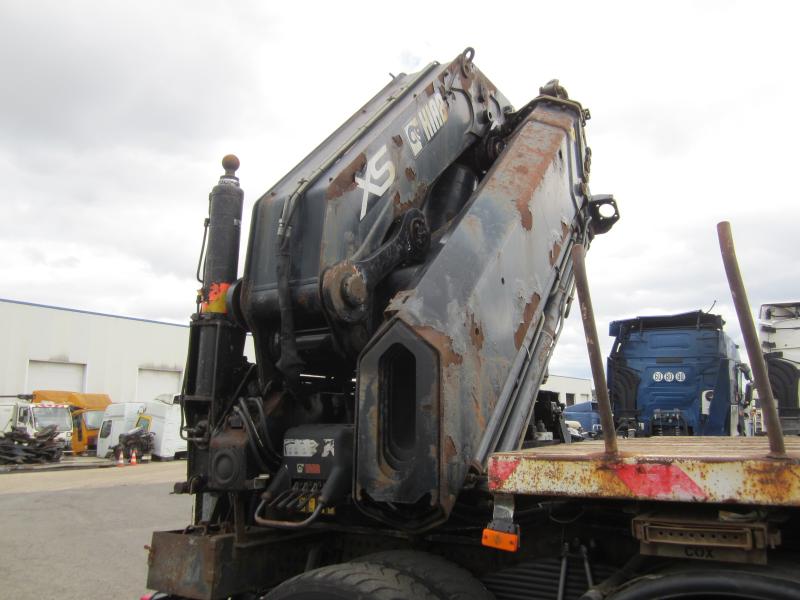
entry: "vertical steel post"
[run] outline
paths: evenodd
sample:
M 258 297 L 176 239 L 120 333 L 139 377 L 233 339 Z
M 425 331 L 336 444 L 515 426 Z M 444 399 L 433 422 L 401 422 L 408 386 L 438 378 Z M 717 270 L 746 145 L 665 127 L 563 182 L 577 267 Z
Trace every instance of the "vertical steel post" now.
M 606 454 L 615 456 L 618 452 L 615 430 L 603 364 L 596 327 L 586 271 L 585 262 L 585 251 L 583 246 L 576 244 L 571 251 L 573 263 L 575 279 L 584 331 L 599 408 Z
M 766 423 L 771 457 L 785 457 L 785 446 L 775 401 L 769 381 L 765 361 L 758 340 L 750 309 L 749 303 L 736 256 L 730 223 L 724 220 L 717 225 L 720 248 L 724 266 L 748 356 L 764 414 Z

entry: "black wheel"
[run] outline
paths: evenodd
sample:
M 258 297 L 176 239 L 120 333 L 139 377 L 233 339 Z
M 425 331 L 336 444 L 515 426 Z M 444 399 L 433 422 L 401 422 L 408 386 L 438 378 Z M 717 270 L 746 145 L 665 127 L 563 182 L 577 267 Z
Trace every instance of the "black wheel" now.
M 425 600 L 440 600 L 430 589 L 415 578 L 392 568 L 370 563 L 344 563 L 325 567 L 306 572 L 284 582 L 267 594 L 264 600 Z
M 399 550 L 376 553 L 358 558 L 353 562 L 364 562 L 388 567 L 409 575 L 426 585 L 442 600 L 494 600 L 494 595 L 486 589 L 484 585 L 474 577 L 468 571 L 437 555 L 424 552 L 409 550 Z
M 608 597 L 608 600 L 789 600 L 798 599 L 797 582 L 762 575 L 758 573 L 708 569 L 695 572 L 682 571 L 646 576 L 630 582 Z

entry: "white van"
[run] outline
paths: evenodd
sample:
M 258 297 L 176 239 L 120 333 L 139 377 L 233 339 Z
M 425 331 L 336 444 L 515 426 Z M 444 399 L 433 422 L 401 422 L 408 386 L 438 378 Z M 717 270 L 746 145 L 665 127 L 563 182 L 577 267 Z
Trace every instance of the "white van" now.
M 140 427 L 147 431 L 154 433 L 154 444 L 153 455 L 158 458 L 169 460 L 175 458 L 176 454 L 187 452 L 187 441 L 181 438 L 180 434 L 181 418 L 181 405 L 175 401 L 175 397 L 167 394 L 162 394 L 153 401 L 145 403 L 144 408 L 139 415 L 134 427 Z
M 120 434 L 125 433 L 134 428 L 140 413 L 144 410 L 145 402 L 123 402 L 110 404 L 105 410 L 97 442 L 97 456 L 101 458 L 111 457 L 113 453 L 112 449 L 119 443 Z

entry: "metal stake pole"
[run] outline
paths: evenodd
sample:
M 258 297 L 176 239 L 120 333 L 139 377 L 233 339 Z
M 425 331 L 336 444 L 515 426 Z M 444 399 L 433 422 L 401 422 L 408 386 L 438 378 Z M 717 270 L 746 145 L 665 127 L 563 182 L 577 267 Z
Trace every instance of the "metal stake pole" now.
M 718 236 L 723 262 L 745 345 L 767 425 L 770 450 L 770 456 L 780 458 L 785 457 L 785 445 L 776 405 L 769 382 L 764 358 L 758 340 L 740 270 L 735 252 L 730 223 L 724 220 L 717 225 Z
M 616 435 L 601 354 L 587 278 L 585 264 L 585 251 L 582 245 L 575 245 L 571 252 L 574 268 L 575 280 L 585 336 L 598 403 L 602 426 L 606 454 L 615 456 L 618 452 Z

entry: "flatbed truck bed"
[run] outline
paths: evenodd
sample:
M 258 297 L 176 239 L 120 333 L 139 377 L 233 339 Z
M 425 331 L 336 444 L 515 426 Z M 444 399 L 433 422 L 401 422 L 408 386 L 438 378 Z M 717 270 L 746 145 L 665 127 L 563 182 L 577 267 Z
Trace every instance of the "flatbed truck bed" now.
M 767 437 L 742 438 L 698 437 L 650 437 L 618 440 L 619 452 L 615 455 L 606 454 L 602 440 L 555 445 L 494 454 L 489 461 L 489 488 L 495 493 L 581 498 L 736 504 L 746 505 L 800 507 L 800 437 L 786 437 L 786 458 L 771 458 Z

